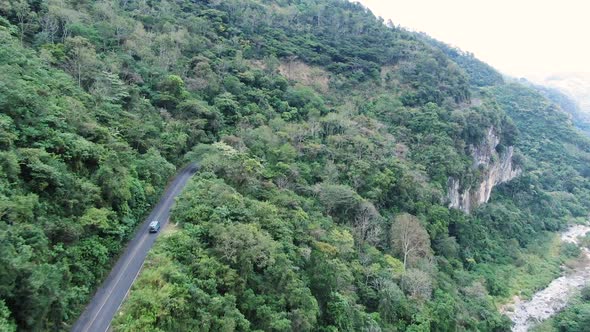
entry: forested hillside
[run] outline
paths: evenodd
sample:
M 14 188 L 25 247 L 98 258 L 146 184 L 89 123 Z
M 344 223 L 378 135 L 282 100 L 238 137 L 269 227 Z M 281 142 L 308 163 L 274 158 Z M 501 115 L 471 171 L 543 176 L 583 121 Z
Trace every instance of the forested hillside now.
M 573 122 L 575 126 L 588 135 L 590 135 L 590 116 L 584 111 L 576 100 L 560 91 L 555 88 L 544 86 L 534 85 L 535 89 L 539 90 L 545 97 L 561 107 L 561 109 L 570 114 Z
M 381 21 L 360 5 L 341 0 L 120 1 L 0 0 L 0 295 L 0 330 L 66 331 L 75 320 L 176 168 L 194 160 L 203 166 L 176 203 L 172 229 L 164 231 L 112 327 L 117 331 L 459 331 L 506 331 L 511 322 L 497 310 L 498 304 L 523 288 L 529 292 L 546 284 L 558 271 L 558 263 L 546 263 L 548 231 L 557 231 L 569 222 L 585 219 L 590 211 L 590 141 L 575 130 L 565 113 L 532 89 L 504 82 L 497 72 L 471 55 Z M 499 160 L 509 158 L 517 178 L 494 184 L 491 200 L 475 205 L 470 214 L 448 207 L 451 178 L 465 193 L 487 184 Z M 492 148 L 484 158 L 477 158 L 483 146 Z

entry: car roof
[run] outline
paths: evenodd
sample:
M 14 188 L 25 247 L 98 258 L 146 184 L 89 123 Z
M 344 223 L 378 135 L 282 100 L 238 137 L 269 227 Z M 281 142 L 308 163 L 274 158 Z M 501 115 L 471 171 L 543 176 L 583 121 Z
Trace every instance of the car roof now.
M 151 221 L 150 224 L 150 226 L 153 226 L 159 223 L 158 221 Z

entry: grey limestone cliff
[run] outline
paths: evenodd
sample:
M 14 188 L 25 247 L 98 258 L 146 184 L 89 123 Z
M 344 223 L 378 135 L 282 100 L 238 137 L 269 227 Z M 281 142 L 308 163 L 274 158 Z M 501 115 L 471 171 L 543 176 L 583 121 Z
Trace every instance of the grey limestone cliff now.
M 460 180 L 450 177 L 448 181 L 447 196 L 449 203 L 449 207 L 459 209 L 468 213 L 474 208 L 489 201 L 493 187 L 497 185 L 511 180 L 516 177 L 521 173 L 521 169 L 513 164 L 514 148 L 511 146 L 506 148 L 502 153 L 498 153 L 496 149 L 500 142 L 499 138 L 494 127 L 490 127 L 482 143 L 477 145 L 471 145 L 469 148 L 474 161 L 473 167 L 481 167 L 483 171 L 483 179 L 476 187 L 469 187 L 462 190 Z

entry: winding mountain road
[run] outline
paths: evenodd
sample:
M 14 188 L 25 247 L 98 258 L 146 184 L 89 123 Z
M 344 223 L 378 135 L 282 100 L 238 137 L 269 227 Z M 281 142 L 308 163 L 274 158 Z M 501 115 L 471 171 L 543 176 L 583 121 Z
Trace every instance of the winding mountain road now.
M 169 185 L 157 204 L 147 218 L 139 228 L 135 236 L 128 244 L 126 249 L 113 268 L 109 275 L 72 328 L 71 332 L 104 332 L 108 330 L 114 316 L 123 302 L 142 267 L 147 254 L 153 245 L 159 233 L 149 233 L 148 229 L 150 221 L 155 220 L 161 221 L 161 230 L 166 226 L 175 197 L 181 193 L 190 178 L 198 169 L 197 164 L 191 164 L 181 170 Z

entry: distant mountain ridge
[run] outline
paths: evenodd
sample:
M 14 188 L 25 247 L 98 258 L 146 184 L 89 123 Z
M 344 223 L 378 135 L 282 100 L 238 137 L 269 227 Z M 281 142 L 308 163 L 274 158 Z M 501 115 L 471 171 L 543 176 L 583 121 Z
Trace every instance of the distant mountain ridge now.
M 572 116 L 572 120 L 576 126 L 588 134 L 590 134 L 590 73 L 560 73 L 547 76 L 534 76 L 531 79 L 537 89 L 541 91 L 543 95 L 560 106 L 561 108 Z
M 582 112 L 586 113 L 590 113 L 590 73 L 561 73 L 557 74 L 553 74 L 539 80 L 535 79 L 535 82 L 558 90 L 575 100 L 578 104 Z

